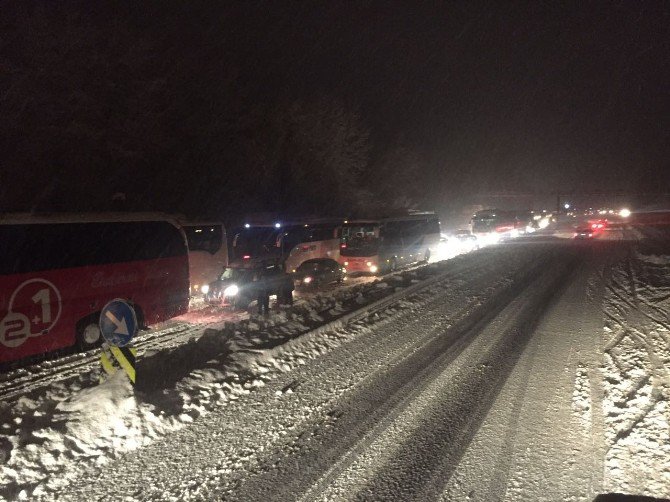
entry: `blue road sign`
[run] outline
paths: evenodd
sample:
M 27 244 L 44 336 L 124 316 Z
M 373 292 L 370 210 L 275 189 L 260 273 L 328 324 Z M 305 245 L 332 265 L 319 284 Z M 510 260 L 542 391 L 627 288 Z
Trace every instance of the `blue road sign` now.
M 106 304 L 101 312 L 99 324 L 101 332 L 105 340 L 110 344 L 119 347 L 126 346 L 136 334 L 138 330 L 138 324 L 135 312 L 131 305 L 122 299 L 115 299 Z

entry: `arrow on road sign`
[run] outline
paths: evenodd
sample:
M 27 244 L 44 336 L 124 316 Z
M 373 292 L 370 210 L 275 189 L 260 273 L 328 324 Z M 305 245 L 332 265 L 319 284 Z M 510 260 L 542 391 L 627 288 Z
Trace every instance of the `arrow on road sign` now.
M 116 299 L 107 303 L 100 313 L 100 320 L 99 322 L 100 330 L 105 340 L 111 345 L 121 347 L 128 345 L 131 341 L 138 331 L 138 324 L 136 314 L 131 304 L 123 299 Z
M 110 310 L 105 312 L 106 317 L 116 326 L 114 333 L 125 335 L 129 335 L 129 333 L 125 317 L 122 317 L 120 321 Z

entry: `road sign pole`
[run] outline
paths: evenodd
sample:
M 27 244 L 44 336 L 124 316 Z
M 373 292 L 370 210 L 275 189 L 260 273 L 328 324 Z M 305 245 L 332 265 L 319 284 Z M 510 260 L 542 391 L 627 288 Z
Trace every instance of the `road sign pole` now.
M 100 361 L 101 361 L 101 368 L 100 383 L 102 383 L 112 376 L 118 371 L 123 371 L 134 387 L 136 383 L 136 359 L 137 349 L 131 346 L 117 347 L 104 342 L 102 346 Z

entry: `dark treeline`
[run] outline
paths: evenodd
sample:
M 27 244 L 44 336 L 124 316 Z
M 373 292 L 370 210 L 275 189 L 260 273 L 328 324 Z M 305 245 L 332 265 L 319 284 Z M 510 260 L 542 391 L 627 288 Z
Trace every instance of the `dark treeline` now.
M 0 31 L 0 147 L 2 151 L 0 178 L 0 211 L 161 210 L 205 217 L 260 211 L 347 214 L 380 211 L 417 205 L 421 158 L 399 138 L 382 137 L 357 100 L 328 88 L 306 88 L 300 84 L 300 72 L 309 71 L 309 65 L 298 65 L 302 56 L 282 50 L 283 38 L 292 30 L 276 26 L 271 16 L 256 16 L 266 4 L 201 4 L 164 2 L 103 4 L 99 2 L 3 2 Z

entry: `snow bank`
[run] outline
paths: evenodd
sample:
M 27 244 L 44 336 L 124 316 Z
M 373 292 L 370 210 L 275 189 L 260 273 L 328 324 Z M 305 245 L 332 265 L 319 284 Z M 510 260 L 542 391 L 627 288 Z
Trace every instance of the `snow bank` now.
M 670 312 L 670 256 L 663 254 L 648 254 L 637 252 L 614 267 L 605 303 L 606 325 L 603 332 L 604 358 L 602 369 L 604 377 L 604 391 L 603 408 L 606 436 L 605 485 L 606 491 L 670 498 L 670 410 L 668 406 L 670 399 L 670 325 L 668 316 Z

